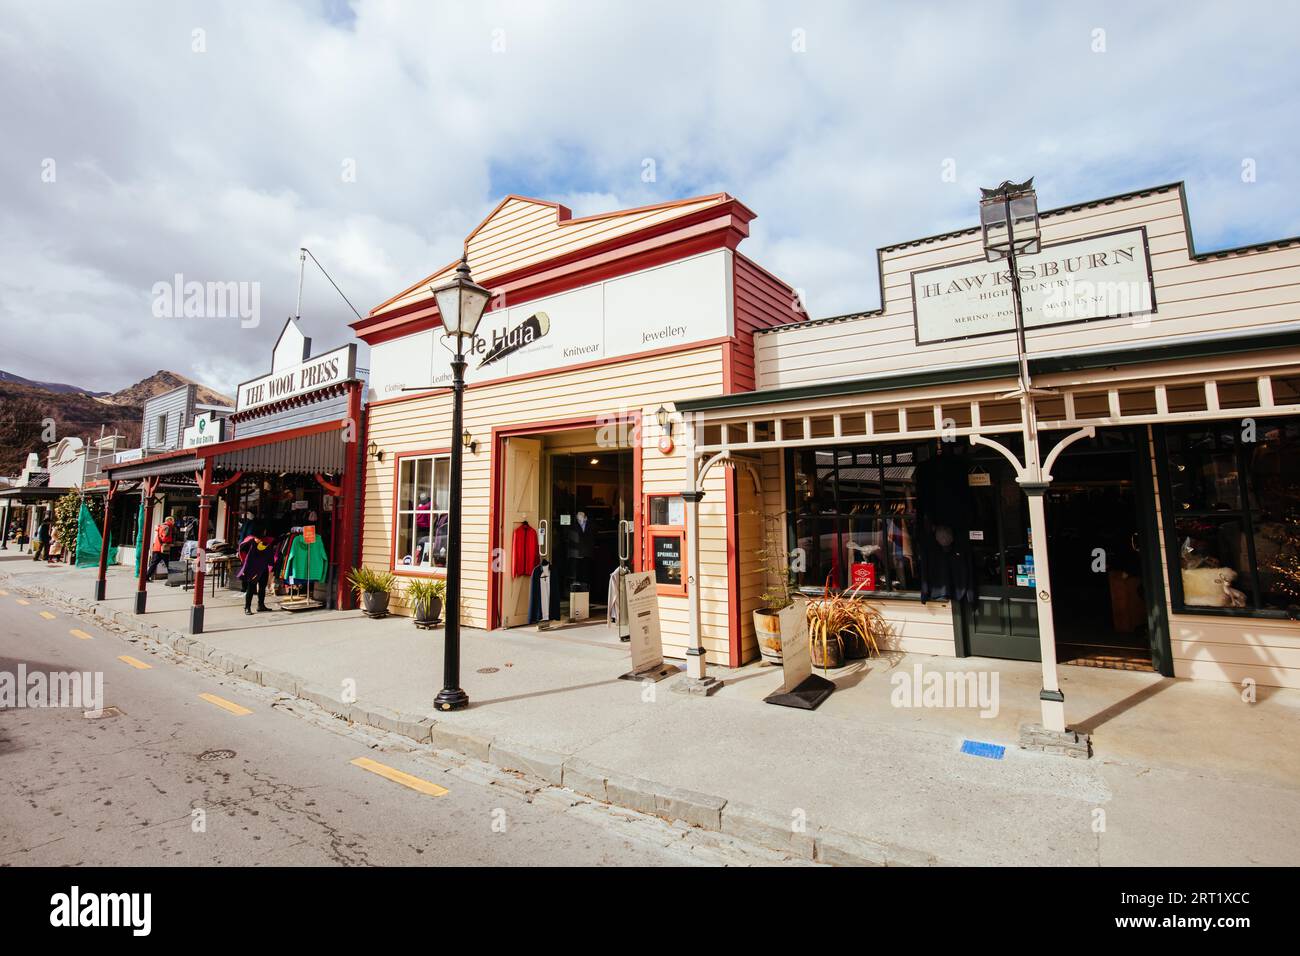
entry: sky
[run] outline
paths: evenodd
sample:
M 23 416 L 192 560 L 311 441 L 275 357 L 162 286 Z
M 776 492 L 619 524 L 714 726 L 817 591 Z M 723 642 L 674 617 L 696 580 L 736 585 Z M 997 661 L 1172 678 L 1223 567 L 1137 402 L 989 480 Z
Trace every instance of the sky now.
M 875 248 L 976 223 L 978 187 L 1035 176 L 1043 209 L 1185 179 L 1197 251 L 1300 235 L 1300 71 L 1295 67 L 1300 5 L 1292 3 L 961 3 L 565 2 L 473 3 L 312 0 L 273 3 L 0 1 L 0 370 L 113 391 L 165 367 L 232 395 L 235 384 L 269 370 L 271 345 L 297 303 L 299 246 L 308 247 L 362 314 L 457 256 L 465 236 L 508 192 L 559 201 L 581 215 L 724 190 L 758 213 L 742 251 L 798 288 L 813 318 L 871 309 L 879 303 Z M 303 289 L 303 325 L 318 352 L 351 341 L 352 310 L 309 261 Z M 236 298 L 202 316 L 173 314 L 176 279 L 235 289 Z

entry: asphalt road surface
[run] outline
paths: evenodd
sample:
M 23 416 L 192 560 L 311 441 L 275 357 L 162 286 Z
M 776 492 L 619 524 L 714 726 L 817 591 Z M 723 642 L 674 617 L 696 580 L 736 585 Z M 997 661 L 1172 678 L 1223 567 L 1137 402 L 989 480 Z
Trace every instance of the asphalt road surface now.
M 108 716 L 89 720 L 81 707 L 0 709 L 0 865 L 383 865 L 744 865 L 776 862 L 777 857 L 708 834 L 586 800 L 562 789 L 542 788 L 484 764 L 432 753 L 393 737 L 356 730 L 303 702 L 232 678 L 161 649 L 156 652 L 0 584 L 0 674 L 67 672 L 102 672 Z

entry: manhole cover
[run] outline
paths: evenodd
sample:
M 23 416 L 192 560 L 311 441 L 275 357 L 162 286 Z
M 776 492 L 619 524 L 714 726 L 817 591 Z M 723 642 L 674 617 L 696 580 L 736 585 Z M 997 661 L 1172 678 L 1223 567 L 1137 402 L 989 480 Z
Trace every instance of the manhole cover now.
M 230 759 L 237 755 L 235 751 L 227 749 L 214 749 L 203 752 L 199 756 L 200 761 L 213 761 Z
M 477 673 L 482 674 L 489 674 L 498 672 L 499 668 L 495 667 L 484 667 L 477 669 Z
M 90 711 L 84 711 L 82 716 L 86 719 L 96 720 L 122 716 L 125 713 L 115 706 L 109 706 L 100 710 Z

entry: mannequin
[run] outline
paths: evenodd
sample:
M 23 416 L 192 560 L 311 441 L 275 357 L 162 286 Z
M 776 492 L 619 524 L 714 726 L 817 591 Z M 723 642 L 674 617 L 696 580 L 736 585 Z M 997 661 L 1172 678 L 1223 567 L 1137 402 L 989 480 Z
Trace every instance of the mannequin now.
M 421 556 L 420 563 L 430 563 L 430 551 L 428 547 L 431 525 L 431 512 L 430 496 L 428 492 L 421 492 L 417 500 L 415 521 L 416 527 L 416 547 Z
M 578 511 L 568 533 L 568 555 L 570 570 L 570 579 L 572 583 L 582 585 L 584 590 L 590 590 L 590 567 L 594 549 L 595 536 L 591 521 L 585 511 Z

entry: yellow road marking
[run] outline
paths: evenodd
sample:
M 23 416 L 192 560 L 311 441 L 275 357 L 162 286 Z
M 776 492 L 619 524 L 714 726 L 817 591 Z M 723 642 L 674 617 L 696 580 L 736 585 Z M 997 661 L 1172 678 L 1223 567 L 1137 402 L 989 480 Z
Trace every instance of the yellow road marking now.
M 448 790 L 433 783 L 364 757 L 360 757 L 351 761 L 352 765 L 356 766 L 414 790 L 432 796 L 442 796 L 448 793 Z
M 137 669 L 151 669 L 152 665 L 148 664 L 129 655 L 120 655 L 118 659 Z
M 19 605 L 25 606 L 30 605 L 30 601 L 22 598 L 17 598 L 16 600 Z
M 198 696 L 204 700 L 228 711 L 237 716 L 241 716 L 253 713 L 249 709 L 215 695 L 207 693 L 203 693 Z
M 93 640 L 92 635 L 80 629 L 74 628 L 69 633 L 73 636 L 83 640 Z
M 48 620 L 54 620 L 56 617 L 56 615 L 50 612 L 43 610 L 39 612 L 40 616 Z
M 1 589 L 0 590 L 0 596 L 8 596 L 9 591 Z

